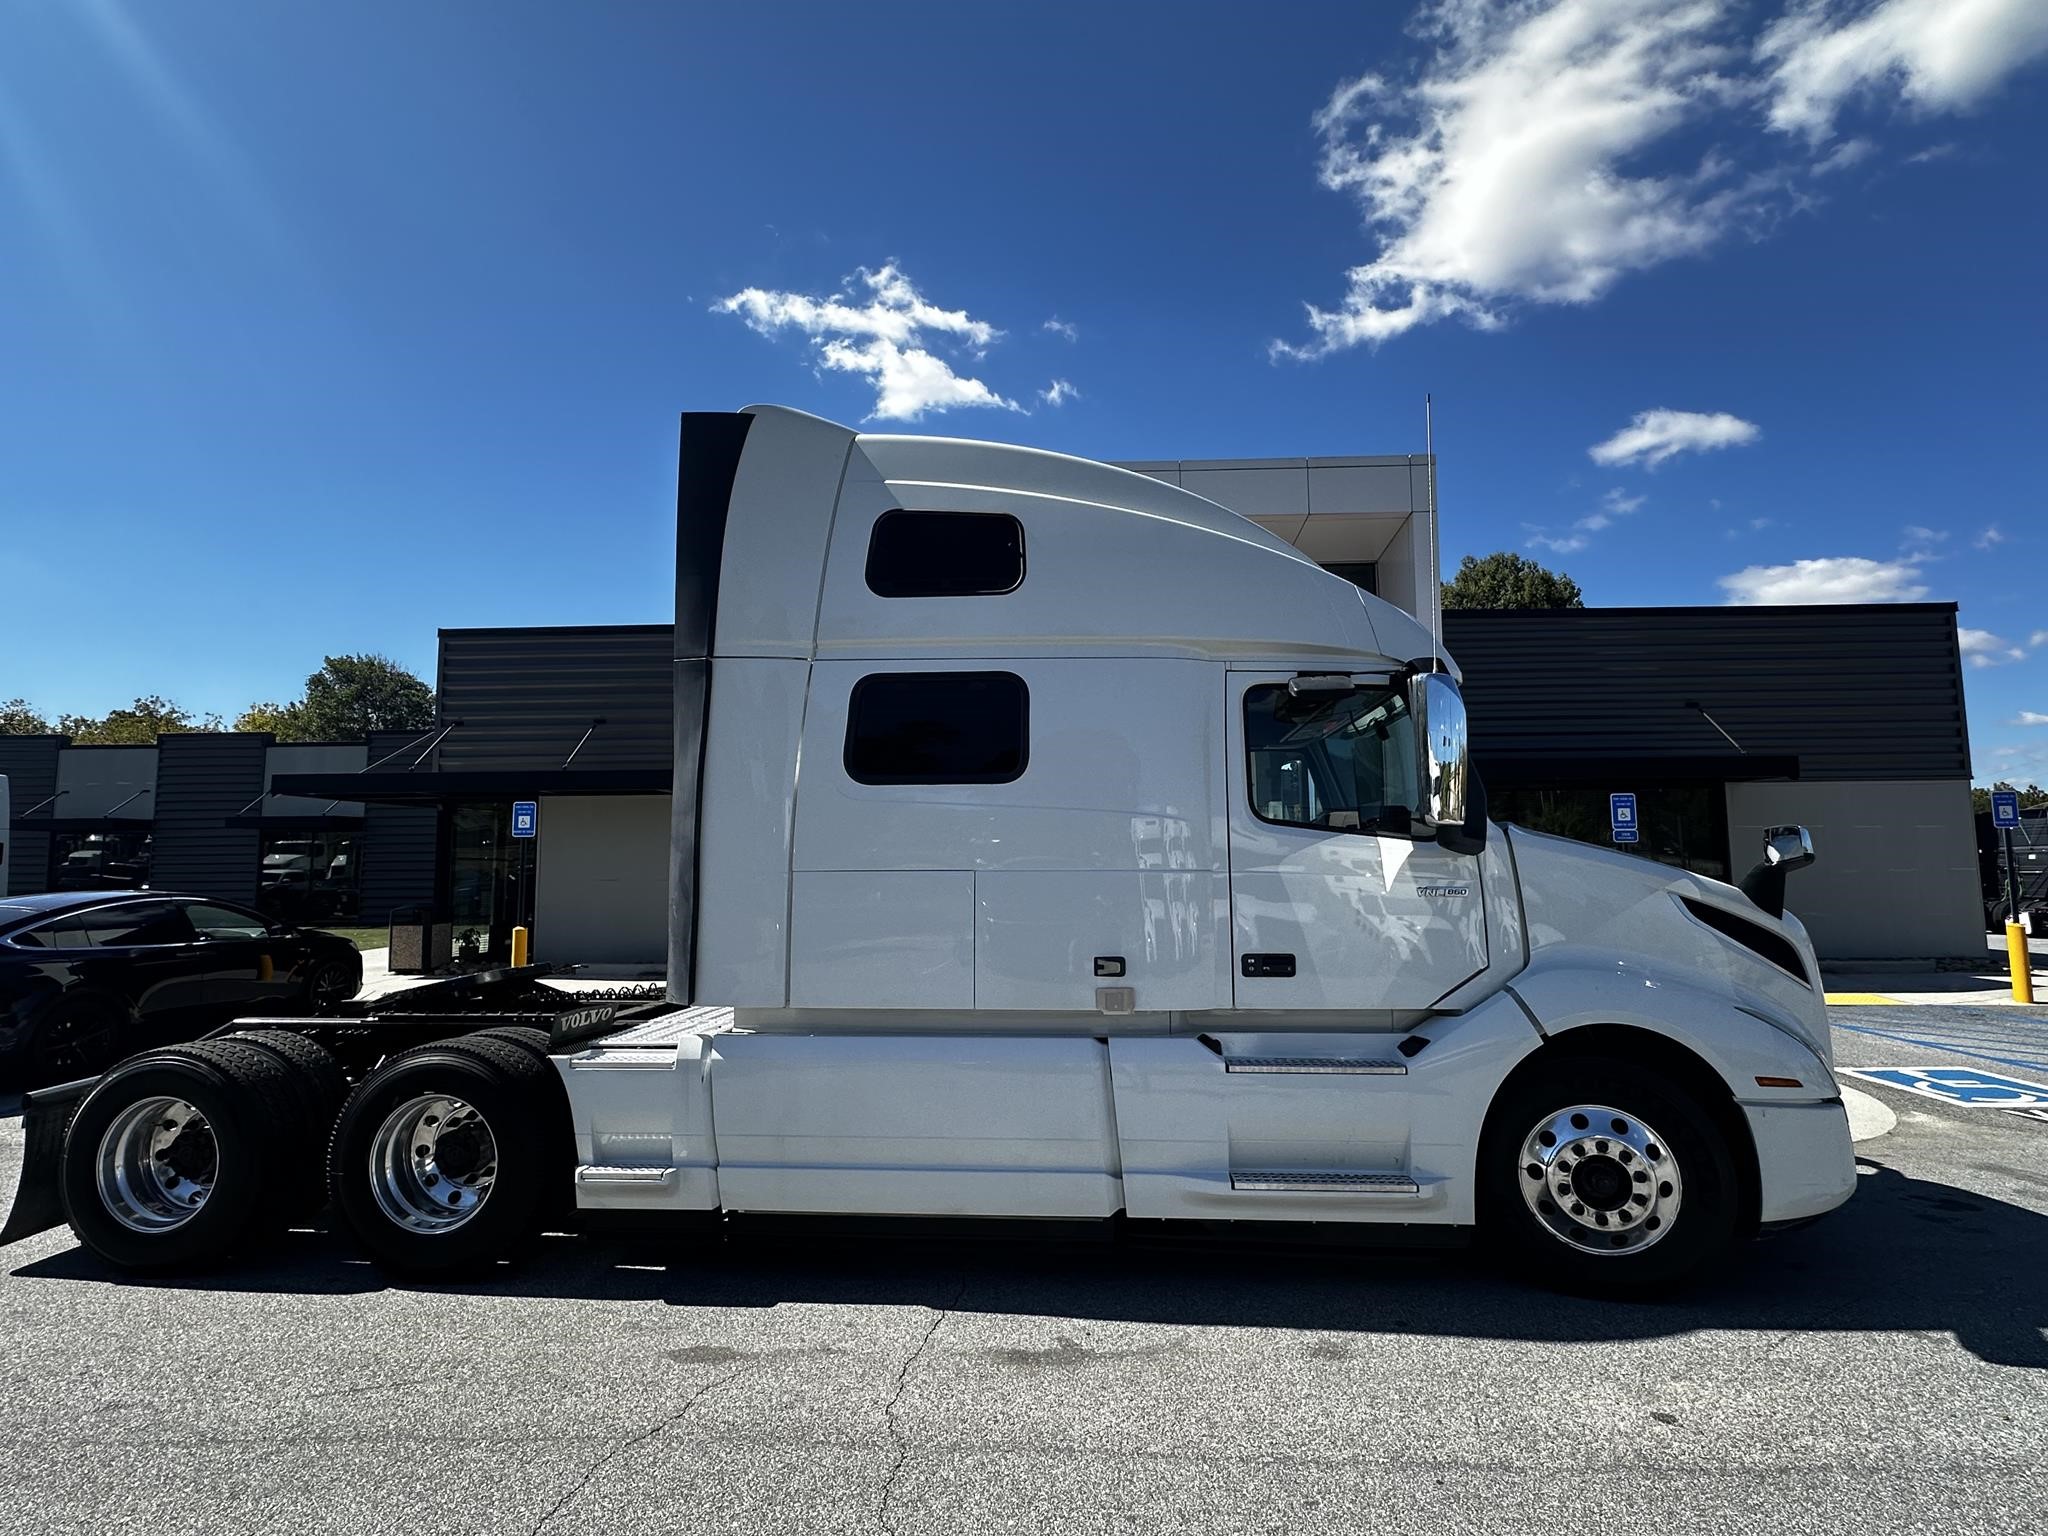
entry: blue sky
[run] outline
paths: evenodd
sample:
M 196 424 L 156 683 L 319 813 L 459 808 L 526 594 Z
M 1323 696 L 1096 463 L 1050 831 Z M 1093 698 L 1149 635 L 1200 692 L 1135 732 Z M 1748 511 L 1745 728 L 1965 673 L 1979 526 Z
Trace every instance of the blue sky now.
M 1005 438 L 1108 459 L 1418 451 L 1424 391 L 1436 396 L 1445 557 L 1515 547 L 1571 572 L 1597 605 L 1920 596 L 1960 602 L 1978 776 L 2048 777 L 2048 507 L 2040 488 L 2048 230 L 2048 10 L 2036 0 L 1566 0 L 1544 5 L 810 7 L 472 3 L 329 7 L 8 0 L 0 65 L 0 689 L 54 713 L 99 711 L 152 690 L 230 717 L 252 699 L 289 697 L 326 651 L 382 650 L 431 675 L 437 626 L 661 620 L 670 609 L 674 414 L 768 400 L 897 429 Z

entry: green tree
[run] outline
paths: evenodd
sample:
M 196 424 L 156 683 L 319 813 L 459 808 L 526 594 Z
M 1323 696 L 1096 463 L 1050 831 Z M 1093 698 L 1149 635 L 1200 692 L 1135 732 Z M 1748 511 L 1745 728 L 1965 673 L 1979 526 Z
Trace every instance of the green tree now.
M 152 695 L 137 698 L 130 707 L 113 710 L 103 717 L 64 715 L 58 719 L 55 730 L 84 745 L 152 745 L 158 735 L 182 732 L 220 730 L 221 722 L 217 715 L 198 716 L 171 701 Z
M 34 710 L 24 699 L 17 697 L 0 703 L 0 735 L 42 735 L 51 733 L 50 722 Z
M 1991 790 L 2012 791 L 2019 787 L 2008 781 L 1999 781 L 1989 788 L 1973 787 L 1972 792 L 1973 807 L 1976 812 L 1988 814 L 1991 808 Z M 2048 806 L 2048 790 L 2039 785 L 2030 783 L 2023 789 L 2019 790 L 2021 808 Z
M 1453 578 L 1442 585 L 1442 606 L 1447 609 L 1529 609 L 1584 608 L 1582 589 L 1569 576 L 1554 572 L 1517 553 L 1503 550 L 1482 558 L 1466 555 Z
M 426 683 L 386 657 L 373 654 L 326 657 L 320 670 L 308 677 L 304 699 L 295 708 L 301 733 L 296 740 L 353 740 L 374 731 L 422 731 L 433 725 L 435 704 L 433 691 Z
M 251 705 L 235 719 L 233 729 L 239 732 L 270 732 L 278 741 L 295 741 L 312 739 L 305 728 L 303 704 L 299 703 L 283 704 L 267 701 Z

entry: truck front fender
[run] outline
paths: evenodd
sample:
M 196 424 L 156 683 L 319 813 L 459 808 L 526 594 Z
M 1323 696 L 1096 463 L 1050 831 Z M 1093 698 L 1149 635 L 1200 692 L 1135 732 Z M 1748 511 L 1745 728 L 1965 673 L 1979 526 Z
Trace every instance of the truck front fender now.
M 1546 1039 L 1555 1040 L 1577 1030 L 1600 1026 L 1639 1030 L 1676 1043 L 1707 1064 L 1724 1082 L 1733 1099 L 1742 1104 L 1815 1104 L 1840 1097 L 1829 1068 L 1793 1025 L 1690 978 L 1604 957 L 1540 956 L 1507 987 Z M 1765 1080 L 1794 1082 L 1796 1087 L 1767 1085 Z

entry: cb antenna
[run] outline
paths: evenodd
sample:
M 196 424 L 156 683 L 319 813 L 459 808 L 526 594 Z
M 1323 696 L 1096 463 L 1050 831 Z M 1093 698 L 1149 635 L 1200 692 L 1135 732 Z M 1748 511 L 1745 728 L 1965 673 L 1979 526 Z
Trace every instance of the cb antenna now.
M 1427 500 L 1430 523 L 1429 550 L 1433 585 L 1429 597 L 1432 612 L 1431 635 L 1433 659 L 1440 659 L 1442 653 L 1440 640 L 1442 588 L 1438 541 L 1438 525 L 1436 483 L 1436 464 L 1433 446 L 1433 402 L 1431 394 L 1425 393 L 1425 439 L 1427 466 Z

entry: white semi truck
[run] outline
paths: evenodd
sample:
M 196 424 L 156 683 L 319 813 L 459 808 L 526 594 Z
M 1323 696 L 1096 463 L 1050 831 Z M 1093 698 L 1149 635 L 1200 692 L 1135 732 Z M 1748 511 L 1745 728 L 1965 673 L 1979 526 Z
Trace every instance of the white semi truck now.
M 1762 1231 L 1813 1219 L 1848 1198 L 1856 1176 L 1812 944 L 1783 906 L 1784 874 L 1813 855 L 1802 829 L 1778 828 L 1743 890 L 1641 859 L 1488 823 L 1453 664 L 1422 626 L 1231 511 L 1146 477 L 1046 452 L 966 441 L 864 434 L 769 407 L 682 419 L 668 1004 L 636 1011 L 544 993 L 518 975 L 444 986 L 331 1019 L 247 1021 L 226 1037 L 133 1058 L 97 1080 L 31 1096 L 28 1167 L 6 1239 L 67 1218 L 85 1246 L 119 1266 L 208 1261 L 325 1200 L 377 1259 L 417 1272 L 465 1268 L 514 1253 L 542 1222 L 774 1217 L 986 1218 L 1141 1229 L 1178 1222 L 1273 1236 L 1300 1224 L 1409 1238 L 1475 1232 L 1538 1281 L 1626 1291 L 1671 1285 Z

